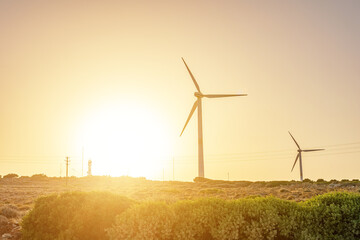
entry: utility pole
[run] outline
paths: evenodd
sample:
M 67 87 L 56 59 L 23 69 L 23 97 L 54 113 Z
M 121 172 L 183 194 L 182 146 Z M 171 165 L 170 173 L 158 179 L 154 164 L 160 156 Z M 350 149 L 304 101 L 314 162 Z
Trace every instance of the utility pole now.
M 65 161 L 66 163 L 66 186 L 68 183 L 68 170 L 69 164 L 70 162 L 69 157 L 66 157 Z
M 173 159 L 173 182 L 175 178 L 174 177 L 174 156 Z
M 82 178 L 83 176 L 83 168 L 84 154 L 84 145 L 82 148 Z
M 164 181 L 164 167 L 163 169 L 163 183 Z
M 92 168 L 91 170 L 92 166 L 92 161 L 90 158 L 88 161 L 88 173 L 87 171 L 88 176 L 92 176 Z
M 229 171 L 227 175 L 228 175 L 228 182 L 229 180 Z

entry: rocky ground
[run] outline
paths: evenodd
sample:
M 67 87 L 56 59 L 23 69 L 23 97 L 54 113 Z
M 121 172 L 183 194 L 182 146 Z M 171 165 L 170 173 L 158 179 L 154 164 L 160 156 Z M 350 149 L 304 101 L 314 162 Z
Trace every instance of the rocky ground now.
M 293 201 L 302 201 L 317 195 L 333 191 L 339 191 L 360 192 L 360 183 L 358 180 L 348 181 L 349 180 L 327 182 L 323 181 L 314 182 L 310 181 L 301 182 L 291 181 L 254 182 L 242 181 L 222 181 L 203 179 L 195 179 L 195 182 L 180 182 L 172 181 L 168 182 L 154 181 L 150 181 L 143 178 L 138 178 L 122 177 L 118 178 L 104 177 L 95 177 L 73 178 L 69 179 L 67 186 L 65 178 L 48 178 L 34 179 L 26 177 L 21 178 L 5 179 L 0 179 L 0 235 L 3 240 L 8 239 L 21 239 L 21 220 L 33 206 L 36 199 L 40 196 L 68 191 L 109 191 L 120 194 L 139 201 L 148 200 L 161 200 L 169 202 L 186 199 L 193 199 L 205 197 L 214 197 L 228 199 L 236 199 L 251 196 L 272 196 Z

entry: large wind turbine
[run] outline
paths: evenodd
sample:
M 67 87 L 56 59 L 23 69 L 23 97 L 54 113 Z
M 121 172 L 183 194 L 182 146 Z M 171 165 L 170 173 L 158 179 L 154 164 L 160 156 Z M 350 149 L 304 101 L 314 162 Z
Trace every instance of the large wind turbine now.
M 186 63 L 184 59 L 182 58 L 183 61 L 190 75 L 197 90 L 198 91 L 194 93 L 194 95 L 197 99 L 194 104 L 187 119 L 184 127 L 180 135 L 181 136 L 185 129 L 195 110 L 198 109 L 198 176 L 200 177 L 204 177 L 204 165 L 203 146 L 203 142 L 202 121 L 202 97 L 211 98 L 236 97 L 237 96 L 247 96 L 247 94 L 203 94 L 200 89 L 200 88 L 193 75 Z
M 299 145 L 296 141 L 295 139 L 289 131 L 289 133 L 290 135 L 294 141 L 298 148 L 298 153 L 296 157 L 295 161 L 291 170 L 291 172 L 292 172 L 295 166 L 298 159 L 299 159 L 300 171 L 300 180 L 303 181 L 303 177 L 302 162 L 302 152 L 308 152 L 317 151 L 326 150 L 324 149 L 312 149 L 302 150 Z

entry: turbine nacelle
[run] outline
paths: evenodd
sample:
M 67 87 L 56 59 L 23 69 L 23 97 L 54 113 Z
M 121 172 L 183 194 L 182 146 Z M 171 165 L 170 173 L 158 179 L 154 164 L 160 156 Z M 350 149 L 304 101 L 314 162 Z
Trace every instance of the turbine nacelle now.
M 198 92 L 194 92 L 194 96 L 198 98 L 202 98 L 204 95 L 202 93 Z

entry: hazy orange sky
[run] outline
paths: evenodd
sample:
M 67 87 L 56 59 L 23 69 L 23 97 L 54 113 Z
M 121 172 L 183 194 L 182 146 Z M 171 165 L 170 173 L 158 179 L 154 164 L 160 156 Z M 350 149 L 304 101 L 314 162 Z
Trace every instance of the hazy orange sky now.
M 65 175 L 64 157 L 71 156 L 70 175 L 81 176 L 82 145 L 85 153 L 84 176 L 87 169 L 86 162 L 90 157 L 93 162 L 93 174 L 144 176 L 150 179 L 162 179 L 164 169 L 166 181 L 173 178 L 173 156 L 176 180 L 191 180 L 197 176 L 197 115 L 192 118 L 181 139 L 179 135 L 195 99 L 193 95 L 195 88 L 181 60 L 184 57 L 204 93 L 249 93 L 248 97 L 203 100 L 205 178 L 227 179 L 229 171 L 230 180 L 299 180 L 299 167 L 290 172 L 296 153 L 296 147 L 287 133 L 289 129 L 303 148 L 324 147 L 327 151 L 303 154 L 304 178 L 347 179 L 360 178 L 360 1 L 335 1 L 108 1 L 42 1 L 26 0 L 8 1 L 2 0 L 0 6 L 0 175 L 13 172 L 23 175 L 42 173 L 52 176 Z

